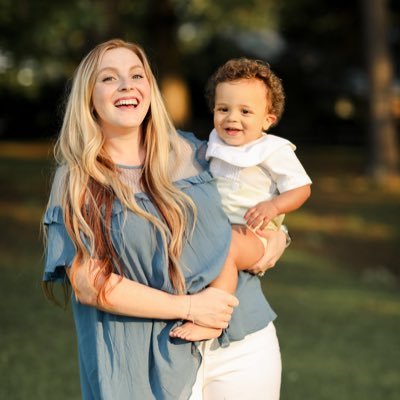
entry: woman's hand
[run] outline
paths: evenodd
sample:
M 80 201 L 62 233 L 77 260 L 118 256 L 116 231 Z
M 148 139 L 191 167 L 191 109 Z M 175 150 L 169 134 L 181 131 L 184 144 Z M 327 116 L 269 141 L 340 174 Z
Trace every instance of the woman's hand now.
M 262 276 L 267 269 L 274 267 L 279 258 L 281 257 L 286 247 L 286 234 L 281 230 L 275 231 L 271 230 L 267 230 L 263 231 L 258 230 L 257 234 L 267 239 L 267 247 L 266 252 L 267 258 L 265 264 L 262 269 L 258 269 L 256 270 L 248 267 L 248 271 L 254 274 L 258 274 Z
M 189 296 L 189 301 L 188 314 L 185 319 L 193 321 L 198 325 L 200 325 L 208 327 L 224 329 L 228 326 L 233 310 L 239 303 L 238 299 L 232 295 L 219 289 L 209 287 L 198 293 Z

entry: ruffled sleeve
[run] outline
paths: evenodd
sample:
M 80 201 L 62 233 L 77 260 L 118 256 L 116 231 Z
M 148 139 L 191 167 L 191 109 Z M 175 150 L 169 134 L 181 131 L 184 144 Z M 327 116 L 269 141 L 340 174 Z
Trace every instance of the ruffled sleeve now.
M 45 252 L 45 264 L 43 280 L 48 281 L 56 281 L 63 282 L 66 278 L 65 267 L 70 267 L 75 256 L 76 252 L 75 247 L 67 232 L 64 222 L 62 209 L 58 206 L 53 206 L 48 208 L 45 214 L 43 222 L 46 228 L 47 234 L 47 242 Z
M 62 207 L 60 205 L 61 184 L 65 176 L 66 171 L 63 167 L 59 167 L 56 172 L 52 187 L 49 204 L 44 216 L 43 221 L 46 233 L 45 260 L 43 279 L 45 281 L 52 281 L 63 282 L 66 278 L 65 268 L 70 267 L 77 251 L 69 235 L 65 226 Z
M 184 131 L 178 130 L 178 134 L 189 142 L 194 146 L 195 152 L 195 159 L 200 165 L 203 169 L 207 169 L 209 168 L 209 164 L 206 158 L 207 145 L 207 141 L 201 140 L 196 137 L 193 133 Z

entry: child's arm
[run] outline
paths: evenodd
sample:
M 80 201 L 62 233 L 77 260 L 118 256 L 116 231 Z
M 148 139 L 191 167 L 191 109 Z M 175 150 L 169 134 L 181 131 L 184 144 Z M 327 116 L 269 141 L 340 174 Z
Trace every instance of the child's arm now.
M 255 228 L 259 225 L 259 230 L 263 230 L 273 218 L 279 215 L 291 212 L 301 207 L 309 197 L 311 193 L 311 185 L 305 185 L 282 193 L 270 200 L 261 202 L 257 204 L 253 207 L 249 208 L 244 217 L 248 226 Z

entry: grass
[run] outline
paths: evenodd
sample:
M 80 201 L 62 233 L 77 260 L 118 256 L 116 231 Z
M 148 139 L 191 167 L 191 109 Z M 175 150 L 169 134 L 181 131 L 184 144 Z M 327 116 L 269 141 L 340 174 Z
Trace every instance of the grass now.
M 385 189 L 369 184 L 361 175 L 361 158 L 344 150 L 318 153 L 312 151 L 301 156 L 314 181 L 312 198 L 301 210 L 286 217 L 294 240 L 277 266 L 263 277 L 264 289 L 268 299 L 280 317 L 276 321 L 283 359 L 282 400 L 353 400 L 398 399 L 400 389 L 398 336 L 400 331 L 399 259 L 400 190 L 396 187 Z M 14 400 L 37 399 L 75 400 L 80 398 L 75 334 L 70 311 L 63 311 L 47 302 L 41 292 L 42 250 L 39 222 L 47 200 L 50 178 L 49 147 L 45 144 L 0 144 L 0 184 L 2 188 L 0 200 L 0 289 L 4 299 L 0 304 L 1 319 L 0 336 L 0 398 Z
M 70 312 L 64 312 L 46 301 L 41 290 L 42 242 L 40 231 L 40 220 L 46 203 L 49 184 L 50 169 L 48 160 L 31 153 L 25 146 L 15 146 L 11 157 L 0 157 L 0 184 L 3 189 L 0 201 L 0 269 L 1 273 L 0 288 L 4 300 L 0 303 L 1 322 L 0 335 L 0 398 L 13 400 L 38 399 L 80 399 L 79 382 L 74 331 Z
M 400 330 L 400 297 L 399 293 L 400 259 L 399 241 L 400 207 L 400 191 L 398 186 L 380 187 L 369 182 L 362 175 L 362 159 L 343 150 L 337 151 L 305 153 L 304 162 L 314 181 L 312 197 L 303 208 L 287 217 L 287 222 L 294 239 L 292 246 L 287 250 L 278 266 L 267 274 L 264 283 L 265 293 L 279 316 L 276 322 L 283 358 L 282 400 L 313 399 L 320 400 L 331 399 L 350 400 L 398 399 L 400 388 L 398 334 Z
M 400 350 L 397 344 L 400 325 L 399 291 L 393 286 L 366 282 L 326 259 L 295 249 L 288 251 L 280 265 L 268 275 L 268 279 L 265 283 L 265 291 L 270 302 L 279 315 L 276 324 L 282 350 L 284 367 L 282 389 L 282 400 L 311 399 L 397 399 L 400 388 L 400 379 L 398 373 L 398 364 Z

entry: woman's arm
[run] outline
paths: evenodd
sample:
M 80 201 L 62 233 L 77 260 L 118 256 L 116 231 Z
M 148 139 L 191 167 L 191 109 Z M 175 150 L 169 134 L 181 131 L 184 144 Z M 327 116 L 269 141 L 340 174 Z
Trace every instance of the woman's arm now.
M 194 295 L 175 295 L 152 288 L 126 278 L 122 278 L 116 274 L 112 274 L 106 284 L 106 302 L 98 303 L 96 285 L 98 288 L 102 284 L 101 280 L 95 278 L 100 270 L 95 260 L 91 260 L 88 264 L 74 265 L 73 288 L 77 299 L 83 304 L 91 306 L 110 313 L 122 315 L 156 319 L 188 319 L 193 320 L 200 325 L 218 328 L 227 328 L 234 307 L 238 305 L 238 300 L 233 296 L 221 290 L 213 288 L 208 288 Z M 68 275 L 71 279 L 71 268 L 66 268 Z

